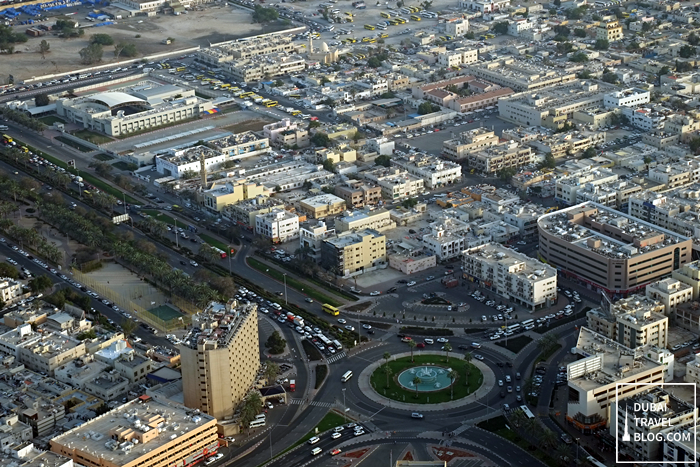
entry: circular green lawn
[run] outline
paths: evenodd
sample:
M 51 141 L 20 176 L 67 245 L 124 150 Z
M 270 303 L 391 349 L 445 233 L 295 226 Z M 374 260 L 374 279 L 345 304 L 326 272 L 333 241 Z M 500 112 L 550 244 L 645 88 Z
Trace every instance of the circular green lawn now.
M 445 355 L 414 355 L 413 362 L 410 356 L 399 358 L 382 363 L 370 376 L 370 383 L 373 389 L 379 394 L 395 401 L 416 404 L 436 404 L 464 398 L 478 389 L 483 381 L 483 375 L 477 367 L 456 356 L 451 356 L 447 360 Z M 452 385 L 443 389 L 427 392 L 416 392 L 403 387 L 398 382 L 397 377 L 404 371 L 413 367 L 434 365 L 441 368 L 450 368 L 458 373 L 457 377 Z M 391 371 L 388 377 L 388 387 L 387 384 L 387 375 L 385 369 L 387 365 Z M 467 371 L 470 373 L 466 385 Z

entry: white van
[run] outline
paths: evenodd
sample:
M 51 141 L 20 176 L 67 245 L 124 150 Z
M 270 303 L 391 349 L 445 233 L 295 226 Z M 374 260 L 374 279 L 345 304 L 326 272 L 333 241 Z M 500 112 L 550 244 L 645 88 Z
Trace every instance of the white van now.
M 315 447 L 311 452 L 312 455 L 315 456 L 322 453 L 322 449 L 318 447 Z
M 483 346 L 479 343 L 473 342 L 471 345 L 472 347 L 476 349 L 479 349 Z
M 320 442 L 320 438 L 318 437 L 311 437 L 313 438 L 309 439 L 308 444 L 312 445 L 317 443 Z

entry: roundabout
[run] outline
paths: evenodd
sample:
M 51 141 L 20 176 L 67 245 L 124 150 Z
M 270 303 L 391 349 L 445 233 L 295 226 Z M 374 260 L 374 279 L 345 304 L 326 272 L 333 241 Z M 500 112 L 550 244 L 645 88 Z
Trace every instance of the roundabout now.
M 382 360 L 372 363 L 363 370 L 358 379 L 359 388 L 370 398 L 381 404 L 398 409 L 413 410 L 436 411 L 465 406 L 484 396 L 493 388 L 495 377 L 491 369 L 480 361 L 474 360 L 469 363 L 457 356 L 447 358 L 444 352 L 429 352 L 414 353 L 412 361 L 410 353 L 405 353 L 392 356 L 388 361 Z

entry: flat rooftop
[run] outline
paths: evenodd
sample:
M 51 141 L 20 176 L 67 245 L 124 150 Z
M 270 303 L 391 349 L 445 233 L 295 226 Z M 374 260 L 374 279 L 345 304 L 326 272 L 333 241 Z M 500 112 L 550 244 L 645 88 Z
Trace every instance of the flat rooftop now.
M 225 304 L 213 302 L 202 312 L 192 316 L 192 329 L 184 338 L 181 345 L 194 349 L 201 345 L 208 345 L 210 349 L 226 347 L 232 340 L 250 313 L 256 313 L 257 303 L 240 304 L 234 299 Z
M 477 258 L 490 264 L 503 266 L 513 276 L 525 277 L 529 280 L 535 280 L 537 281 L 549 278 L 556 278 L 557 274 L 556 269 L 524 254 L 517 252 L 498 243 L 491 243 L 469 250 L 468 256 Z
M 192 430 L 206 423 L 215 421 L 214 417 L 180 406 L 167 404 L 152 400 L 140 404 L 141 399 L 135 399 L 103 415 L 88 421 L 82 425 L 52 439 L 52 443 L 70 447 L 87 453 L 117 465 L 125 465 L 145 455 L 150 451 L 161 447 L 164 443 L 187 437 Z M 137 444 L 129 441 L 120 442 L 117 438 L 135 433 L 135 439 L 146 440 Z M 149 433 L 153 430 L 157 433 L 152 438 Z
M 657 249 L 688 240 L 688 238 L 628 215 L 594 202 L 588 202 L 543 215 L 538 221 L 539 227 L 550 234 L 561 238 L 576 246 L 593 251 L 601 255 L 628 259 L 648 252 Z M 621 239 L 613 238 L 615 234 L 619 235 Z

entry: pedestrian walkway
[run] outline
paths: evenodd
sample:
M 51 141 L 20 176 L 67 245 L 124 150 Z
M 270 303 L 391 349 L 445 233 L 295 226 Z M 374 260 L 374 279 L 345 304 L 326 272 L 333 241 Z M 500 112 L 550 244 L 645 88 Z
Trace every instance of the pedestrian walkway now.
M 312 401 L 306 404 L 307 405 L 313 406 L 316 407 L 331 408 L 335 405 L 334 404 L 330 402 Z M 293 405 L 304 405 L 305 401 L 302 399 L 291 399 L 290 403 Z
M 329 364 L 331 364 L 337 361 L 342 359 L 347 356 L 345 352 L 343 351 L 344 352 L 336 353 L 337 354 L 331 356 L 326 359 Z

